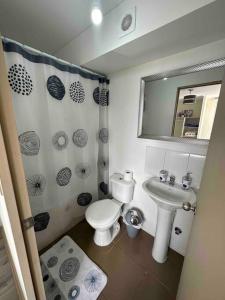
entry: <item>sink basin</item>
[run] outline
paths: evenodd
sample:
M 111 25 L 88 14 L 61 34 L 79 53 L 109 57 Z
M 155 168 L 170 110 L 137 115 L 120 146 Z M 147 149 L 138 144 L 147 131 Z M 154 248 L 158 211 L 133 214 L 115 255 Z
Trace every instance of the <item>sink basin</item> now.
M 170 209 L 177 209 L 182 208 L 184 202 L 190 202 L 191 205 L 195 204 L 196 200 L 196 196 L 195 192 L 191 189 L 187 190 L 182 189 L 181 185 L 176 184 L 172 187 L 168 182 L 166 183 L 160 182 L 160 179 L 157 177 L 152 177 L 143 183 L 143 188 L 152 199 L 153 200 L 159 205 L 165 208 Z
M 167 259 L 168 248 L 170 241 L 174 218 L 177 210 L 182 208 L 184 202 L 188 202 L 193 206 L 196 202 L 196 195 L 193 189 L 183 190 L 181 186 L 176 183 L 173 187 L 167 183 L 160 182 L 159 177 L 152 177 L 144 182 L 142 186 L 145 191 L 148 195 L 157 205 L 157 223 L 152 255 L 155 260 L 160 263 L 164 263 Z

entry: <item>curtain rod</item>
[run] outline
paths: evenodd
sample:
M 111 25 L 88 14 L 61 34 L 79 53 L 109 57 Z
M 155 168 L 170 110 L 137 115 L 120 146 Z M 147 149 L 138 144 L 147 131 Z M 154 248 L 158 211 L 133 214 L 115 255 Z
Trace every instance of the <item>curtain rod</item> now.
M 78 66 L 72 63 L 66 61 L 62 59 L 56 57 L 45 52 L 38 50 L 26 45 L 9 38 L 2 36 L 1 37 L 4 43 L 5 42 L 10 42 L 22 47 L 30 53 L 36 55 L 34 54 L 38 54 L 47 57 L 65 65 L 71 66 L 80 70 L 84 72 L 98 76 L 104 79 L 105 78 L 107 78 L 107 76 L 103 74 L 98 73 L 88 69 Z

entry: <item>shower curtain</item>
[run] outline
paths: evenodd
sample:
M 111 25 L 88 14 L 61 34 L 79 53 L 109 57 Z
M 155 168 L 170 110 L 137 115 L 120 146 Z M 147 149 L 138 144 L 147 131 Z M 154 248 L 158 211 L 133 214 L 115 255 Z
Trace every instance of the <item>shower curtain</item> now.
M 108 80 L 102 76 L 62 61 L 8 39 L 4 38 L 3 45 L 8 71 L 8 78 L 12 92 L 19 142 L 23 160 L 31 208 L 35 223 L 34 227 L 36 232 L 37 241 L 39 249 L 43 248 L 83 219 L 86 208 L 93 201 L 107 197 L 108 191 L 108 166 L 109 162 L 108 155 L 108 114 L 109 97 Z

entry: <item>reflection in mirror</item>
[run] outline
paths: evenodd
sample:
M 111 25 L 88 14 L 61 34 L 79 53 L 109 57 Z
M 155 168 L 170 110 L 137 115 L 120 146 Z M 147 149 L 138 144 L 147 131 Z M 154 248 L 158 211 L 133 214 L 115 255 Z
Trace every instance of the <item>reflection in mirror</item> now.
M 225 59 L 222 59 L 194 66 L 183 69 L 175 70 L 162 74 L 151 75 L 141 79 L 141 91 L 139 113 L 139 118 L 138 137 L 154 139 L 173 140 L 181 139 L 185 142 L 209 140 L 211 133 L 215 116 L 221 85 L 224 74 Z
M 216 111 L 220 90 L 221 86 L 221 82 L 216 83 L 209 83 L 196 86 L 191 86 L 183 88 L 178 88 L 177 95 L 177 99 L 172 136 L 177 137 L 181 137 L 203 139 L 210 139 L 212 129 Z

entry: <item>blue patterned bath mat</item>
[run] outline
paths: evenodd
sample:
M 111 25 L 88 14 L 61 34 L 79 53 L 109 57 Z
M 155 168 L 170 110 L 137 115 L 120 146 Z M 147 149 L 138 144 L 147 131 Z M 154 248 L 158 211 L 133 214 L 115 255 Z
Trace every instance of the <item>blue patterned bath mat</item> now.
M 74 241 L 69 236 L 65 236 L 41 256 L 41 262 L 42 272 L 46 295 L 47 300 L 71 300 L 75 299 L 82 300 L 96 300 L 107 283 L 107 277 L 97 265 L 91 261 L 88 257 Z

